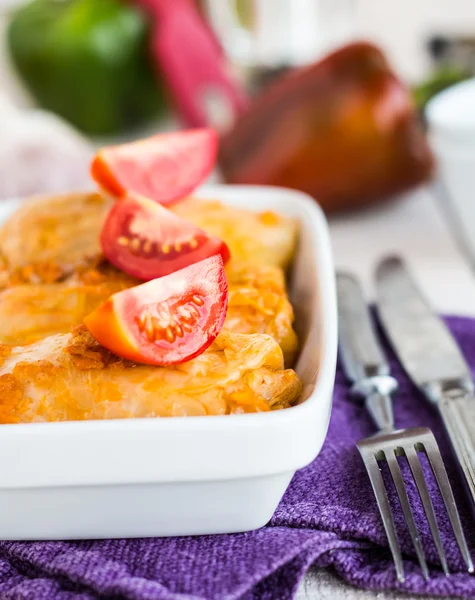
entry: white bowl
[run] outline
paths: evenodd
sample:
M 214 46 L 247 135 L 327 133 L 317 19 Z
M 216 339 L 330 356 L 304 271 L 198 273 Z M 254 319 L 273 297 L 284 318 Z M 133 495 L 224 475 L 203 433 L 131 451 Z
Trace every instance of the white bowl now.
M 429 103 L 426 110 L 426 114 L 429 127 L 429 138 L 438 162 L 439 175 L 445 199 L 451 212 L 459 231 L 464 238 L 465 246 L 475 260 L 475 78 L 451 87 L 434 97 Z
M 304 385 L 303 398 L 297 406 L 281 411 L 247 415 L 0 425 L 0 539 L 63 539 L 186 535 L 245 531 L 263 526 L 271 517 L 296 470 L 310 463 L 318 455 L 326 435 L 331 409 L 337 347 L 337 325 L 334 275 L 327 225 L 321 210 L 311 198 L 299 192 L 278 188 L 216 185 L 201 189 L 200 195 L 254 210 L 272 210 L 297 217 L 301 224 L 301 238 L 294 265 L 290 290 L 297 317 L 296 323 L 303 346 L 296 369 Z M 19 205 L 17 200 L 0 204 L 0 220 L 4 219 Z

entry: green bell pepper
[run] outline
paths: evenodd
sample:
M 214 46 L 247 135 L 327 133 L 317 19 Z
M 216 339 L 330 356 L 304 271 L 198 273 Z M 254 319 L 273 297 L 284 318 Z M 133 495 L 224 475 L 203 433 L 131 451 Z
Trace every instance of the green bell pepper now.
M 41 106 L 58 114 L 86 133 L 99 135 L 120 133 L 144 123 L 164 110 L 165 106 L 164 92 L 154 73 L 147 54 L 147 19 L 140 10 L 120 0 L 34 0 L 19 8 L 13 15 L 8 30 L 8 42 L 13 62 L 29 90 Z

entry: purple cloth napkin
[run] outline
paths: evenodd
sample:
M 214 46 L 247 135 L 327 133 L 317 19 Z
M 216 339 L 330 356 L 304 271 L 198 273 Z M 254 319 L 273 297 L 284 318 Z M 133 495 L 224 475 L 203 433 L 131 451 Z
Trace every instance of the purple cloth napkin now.
M 429 480 L 452 575 L 446 579 L 440 568 L 436 552 L 413 485 L 409 487 L 409 495 L 416 505 L 415 515 L 430 564 L 431 581 L 425 582 L 420 572 L 409 537 L 400 518 L 396 522 L 405 558 L 406 582 L 397 581 L 381 522 L 367 476 L 355 446 L 357 440 L 373 432 L 374 428 L 364 410 L 347 399 L 348 388 L 340 370 L 337 374 L 332 417 L 328 436 L 321 453 L 314 463 L 297 473 L 270 524 L 258 531 L 243 534 L 180 538 L 63 542 L 0 542 L 0 599 L 5 600 L 88 600 L 100 598 L 143 600 L 286 600 L 292 598 L 305 571 L 313 564 L 332 567 L 349 583 L 369 589 L 395 589 L 448 597 L 475 598 L 475 577 L 463 572 L 463 565 L 440 499 L 435 492 L 433 479 Z M 412 387 L 391 354 L 393 372 L 402 387 L 395 401 L 396 420 L 399 427 L 430 426 L 439 440 L 470 544 L 475 538 L 474 524 L 461 489 L 460 479 L 448 449 L 448 444 L 437 416 Z M 475 320 L 450 318 L 448 322 L 470 362 L 475 368 Z

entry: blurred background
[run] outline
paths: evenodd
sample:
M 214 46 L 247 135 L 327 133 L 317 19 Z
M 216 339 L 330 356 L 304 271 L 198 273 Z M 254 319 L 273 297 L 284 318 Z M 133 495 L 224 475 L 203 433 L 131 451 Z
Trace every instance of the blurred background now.
M 317 198 L 327 212 L 347 210 L 385 199 L 432 179 L 435 159 L 427 143 L 425 109 L 429 100 L 440 91 L 475 76 L 475 3 L 471 0 L 379 0 L 106 0 L 0 0 L 0 197 L 90 186 L 86 167 L 92 152 L 100 145 L 132 139 L 173 128 L 212 126 L 220 131 L 222 138 L 218 174 L 229 182 L 283 185 L 302 189 Z
M 341 14 L 343 32 L 339 30 L 334 40 L 324 20 L 314 23 L 303 22 L 301 27 L 311 27 L 316 49 L 314 56 L 309 55 L 308 59 L 316 58 L 328 48 L 339 43 L 345 36 L 369 39 L 380 45 L 401 77 L 414 85 L 426 80 L 433 72 L 435 64 L 445 57 L 432 48 L 431 40 L 444 38 L 467 46 L 467 55 L 472 48 L 472 61 L 475 53 L 475 3 L 471 0 L 402 0 L 396 3 L 388 0 L 350 0 L 308 1 L 294 0 L 292 4 L 299 6 L 304 14 L 310 4 L 317 12 Z M 12 96 L 17 103 L 26 104 L 29 100 L 20 86 L 9 59 L 5 32 L 12 15 L 18 8 L 29 3 L 24 0 L 0 0 L 0 26 L 2 42 L 0 60 L 0 88 Z M 201 0 L 199 4 L 205 15 L 209 15 L 209 8 L 221 4 L 237 5 L 243 12 L 254 3 L 249 0 L 220 0 L 208 2 Z M 463 51 L 457 54 L 452 47 L 451 57 L 463 66 L 468 58 Z M 57 4 L 81 4 L 65 0 L 55 0 Z M 274 0 L 274 4 L 283 4 L 278 0 Z M 274 18 L 277 11 L 272 11 Z

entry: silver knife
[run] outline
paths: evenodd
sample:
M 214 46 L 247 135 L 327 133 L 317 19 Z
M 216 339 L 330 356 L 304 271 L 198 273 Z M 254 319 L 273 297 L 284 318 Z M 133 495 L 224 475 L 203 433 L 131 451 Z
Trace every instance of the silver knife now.
M 367 305 L 358 281 L 351 275 L 344 273 L 337 273 L 337 288 L 338 300 L 340 355 L 345 375 L 353 385 L 351 392 L 353 396 L 365 399 L 365 406 L 381 431 L 388 431 L 394 429 L 394 421 L 391 397 L 397 390 L 398 385 L 395 379 L 390 376 L 390 369 L 377 338 Z
M 405 265 L 399 257 L 388 257 L 381 262 L 376 270 L 377 305 L 381 323 L 399 359 L 408 375 L 429 401 L 436 406 L 441 416 L 467 484 L 472 501 L 475 505 L 475 407 L 474 386 L 470 370 L 456 342 L 448 329 L 441 319 L 437 317 L 411 278 Z

